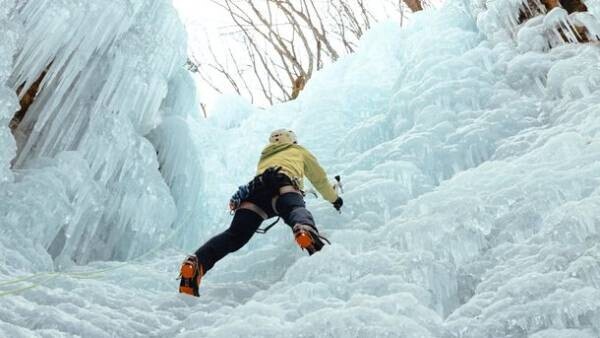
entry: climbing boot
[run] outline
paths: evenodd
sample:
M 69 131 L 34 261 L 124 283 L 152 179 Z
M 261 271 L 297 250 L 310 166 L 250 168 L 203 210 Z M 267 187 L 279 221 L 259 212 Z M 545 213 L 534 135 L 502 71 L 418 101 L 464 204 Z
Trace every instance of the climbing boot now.
M 192 255 L 187 257 L 181 265 L 179 278 L 180 280 L 179 292 L 187 294 L 198 297 L 199 293 L 198 291 L 202 276 L 204 272 L 202 265 L 198 263 L 198 258 L 194 255 Z
M 293 228 L 294 237 L 298 245 L 304 250 L 304 249 L 308 251 L 309 255 L 311 255 L 320 250 L 324 246 L 323 237 L 319 235 L 317 230 L 313 227 L 309 225 L 301 224 L 296 224 Z

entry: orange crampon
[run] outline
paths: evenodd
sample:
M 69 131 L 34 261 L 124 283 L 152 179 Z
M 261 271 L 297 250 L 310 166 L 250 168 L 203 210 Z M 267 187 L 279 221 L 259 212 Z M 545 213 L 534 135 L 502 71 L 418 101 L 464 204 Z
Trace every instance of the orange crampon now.
M 198 258 L 194 255 L 187 257 L 182 264 L 180 270 L 180 281 L 179 292 L 187 294 L 198 297 L 199 293 L 198 291 L 201 280 L 203 274 L 203 270 L 202 265 L 198 263 Z

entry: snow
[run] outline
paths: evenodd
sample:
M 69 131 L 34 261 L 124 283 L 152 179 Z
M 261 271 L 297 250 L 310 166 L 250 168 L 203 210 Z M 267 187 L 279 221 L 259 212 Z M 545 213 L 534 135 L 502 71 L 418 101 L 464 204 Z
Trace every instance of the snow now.
M 556 29 L 577 21 L 597 33 L 599 8 L 590 4 L 588 14 L 567 14 L 559 9 L 521 24 L 517 23 L 519 0 L 471 1 L 450 0 L 441 10 L 419 13 L 406 29 L 384 22 L 365 35 L 359 51 L 315 74 L 298 100 L 261 111 L 236 97 L 224 97 L 206 121 L 198 116 L 192 78 L 184 70 L 185 33 L 168 1 L 30 1 L 22 3 L 0 0 L 0 125 L 0 260 L 0 336 L 15 337 L 110 336 L 256 337 L 600 337 L 600 188 L 599 51 L 595 45 L 559 42 Z M 230 222 L 225 203 L 237 186 L 253 176 L 257 157 L 271 130 L 285 126 L 295 130 L 303 144 L 313 151 L 331 175 L 342 175 L 345 204 L 341 216 L 323 199 L 306 198 L 322 232 L 334 243 L 310 258 L 296 247 L 287 226 L 278 225 L 266 236 L 256 235 L 247 247 L 219 262 L 203 280 L 200 299 L 175 294 L 178 265 L 186 251 L 191 251 Z M 18 104 L 14 90 L 23 81 L 33 82 L 52 59 L 52 64 L 38 97 L 18 130 L 19 150 L 6 126 Z

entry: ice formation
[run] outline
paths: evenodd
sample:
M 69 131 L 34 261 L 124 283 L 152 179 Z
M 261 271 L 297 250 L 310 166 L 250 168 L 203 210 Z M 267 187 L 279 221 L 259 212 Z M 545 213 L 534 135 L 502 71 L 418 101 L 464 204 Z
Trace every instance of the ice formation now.
M 443 9 L 417 14 L 409 27 L 401 29 L 391 22 L 378 25 L 365 36 L 358 51 L 316 74 L 298 100 L 265 110 L 256 109 L 238 98 L 224 98 L 206 121 L 196 118 L 193 82 L 183 69 L 185 34 L 167 0 L 26 1 L 0 0 L 0 231 L 0 336 L 290 337 L 600 337 L 600 184 L 600 119 L 600 51 L 597 46 L 599 2 L 587 1 L 588 13 L 569 13 L 559 8 L 519 21 L 523 0 L 448 0 Z M 346 204 L 342 216 L 321 199 L 307 199 L 322 230 L 334 243 L 310 258 L 297 250 L 285 225 L 276 227 L 266 236 L 255 236 L 246 248 L 220 262 L 204 280 L 199 300 L 175 294 L 175 278 L 182 253 L 173 243 L 190 251 L 228 224 L 225 202 L 236 186 L 252 177 L 257 156 L 270 130 L 284 126 L 292 128 L 332 174 L 342 174 Z M 15 91 L 22 82 L 31 83 L 48 67 L 39 95 L 16 131 L 17 146 L 6 125 L 19 104 Z M 579 43 L 576 26 L 585 27 L 590 43 Z M 533 14 L 541 2 L 526 1 Z
M 18 103 L 14 91 L 21 86 L 28 88 L 45 72 L 39 91 L 15 132 L 18 150 L 15 157 L 14 142 L 5 122 L 2 127 L 3 139 L 2 149 L 10 150 L 0 159 L 4 168 L 13 163 L 13 171 L 3 171 L 2 201 L 1 210 L 3 231 L 15 231 L 12 237 L 22 237 L 20 248 L 5 242 L 4 249 L 20 251 L 21 260 L 8 255 L 3 271 L 28 266 L 28 259 L 38 268 L 48 269 L 44 254 L 34 260 L 26 246 L 43 246 L 59 265 L 68 266 L 72 260 L 81 263 L 101 259 L 125 259 L 137 256 L 162 242 L 171 231 L 176 209 L 169 189 L 159 172 L 154 146 L 144 137 L 161 122 L 161 105 L 167 95 L 168 83 L 185 61 L 185 32 L 174 10 L 168 1 L 38 1 L 16 2 L 3 0 L 2 8 L 10 23 L 2 26 L 8 32 L 3 55 L 3 71 L 10 77 L 1 81 L 7 85 L 3 117 L 10 118 Z

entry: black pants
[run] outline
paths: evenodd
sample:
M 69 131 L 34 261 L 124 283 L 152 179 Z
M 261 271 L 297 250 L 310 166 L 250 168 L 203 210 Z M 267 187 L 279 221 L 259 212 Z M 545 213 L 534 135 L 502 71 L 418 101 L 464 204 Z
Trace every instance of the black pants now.
M 238 250 L 244 246 L 251 238 L 263 221 L 263 218 L 253 211 L 246 209 L 238 209 L 235 213 L 234 217 L 230 226 L 227 230 L 212 238 L 208 241 L 196 251 L 196 255 L 205 272 L 211 269 L 215 263 L 230 253 Z M 269 194 L 260 194 L 256 196 L 252 196 L 246 200 L 259 206 L 270 218 L 277 215 L 281 216 L 285 223 L 292 227 L 296 224 L 304 224 L 309 225 L 316 229 L 315 223 L 313 217 L 310 212 L 306 209 L 304 200 L 301 194 L 292 192 L 279 195 L 275 207 L 277 211 L 273 210 L 272 203 L 273 195 Z

